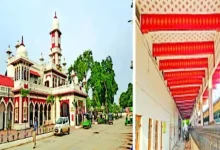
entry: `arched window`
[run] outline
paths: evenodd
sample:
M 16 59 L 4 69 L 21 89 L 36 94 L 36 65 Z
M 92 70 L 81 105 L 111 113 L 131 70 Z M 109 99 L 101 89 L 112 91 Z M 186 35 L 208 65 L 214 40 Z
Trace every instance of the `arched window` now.
M 23 103 L 23 121 L 26 122 L 27 120 L 27 110 L 28 112 L 27 108 L 28 110 L 27 103 L 27 102 L 26 99 Z
M 22 65 L 22 69 L 21 74 L 22 76 L 21 78 L 23 81 L 24 77 L 24 67 Z
M 16 101 L 15 106 L 15 122 L 18 123 L 18 101 Z
M 27 74 L 26 67 L 24 67 L 24 80 L 27 80 Z

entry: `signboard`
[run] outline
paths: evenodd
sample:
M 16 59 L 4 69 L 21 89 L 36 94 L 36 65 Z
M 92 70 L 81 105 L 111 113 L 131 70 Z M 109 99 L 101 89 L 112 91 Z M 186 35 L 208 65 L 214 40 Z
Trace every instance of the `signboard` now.
M 164 121 L 162 125 L 163 129 L 163 133 L 166 133 L 166 122 Z

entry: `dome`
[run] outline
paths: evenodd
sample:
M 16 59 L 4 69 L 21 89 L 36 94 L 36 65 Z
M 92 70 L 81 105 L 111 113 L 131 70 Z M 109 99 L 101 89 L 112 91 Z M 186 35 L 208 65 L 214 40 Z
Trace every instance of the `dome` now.
M 17 56 L 29 57 L 28 56 L 27 51 L 23 41 L 23 35 L 22 37 L 21 44 L 20 45 L 17 49 Z
M 24 45 L 20 45 L 18 49 L 17 50 L 17 56 L 29 57 L 28 56 L 27 51 Z
M 55 14 L 53 21 L 52 30 L 59 29 L 59 21 L 56 15 L 56 11 Z

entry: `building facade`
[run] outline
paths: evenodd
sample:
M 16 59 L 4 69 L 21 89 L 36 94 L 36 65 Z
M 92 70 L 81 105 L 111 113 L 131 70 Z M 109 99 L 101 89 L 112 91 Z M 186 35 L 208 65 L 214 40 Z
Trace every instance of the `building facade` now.
M 13 55 L 9 45 L 7 52 L 8 57 L 7 60 L 7 70 L 5 75 L 0 75 L 0 130 L 5 130 L 10 123 L 12 128 L 18 130 L 28 128 L 33 125 L 34 117 L 37 117 L 39 125 L 46 124 L 53 124 L 60 117 L 69 117 L 71 126 L 75 126 L 78 119 L 77 118 L 78 114 L 86 112 L 86 97 L 88 96 L 85 89 L 86 81 L 86 77 L 79 83 L 77 75 L 73 70 L 70 76 L 71 81 L 69 81 L 67 72 L 65 59 L 62 55 L 61 42 L 61 36 L 62 34 L 59 28 L 59 22 L 55 12 L 51 33 L 50 31 L 51 42 L 50 55 L 49 53 L 50 60 L 48 63 L 44 62 L 43 54 L 40 55 L 39 63 L 33 61 L 28 58 L 28 52 L 24 44 L 23 35 L 21 42 L 18 41 L 15 47 L 17 52 Z M 54 102 L 47 103 L 47 98 L 51 94 L 54 98 Z M 28 90 L 29 92 L 28 96 L 22 97 L 21 91 Z

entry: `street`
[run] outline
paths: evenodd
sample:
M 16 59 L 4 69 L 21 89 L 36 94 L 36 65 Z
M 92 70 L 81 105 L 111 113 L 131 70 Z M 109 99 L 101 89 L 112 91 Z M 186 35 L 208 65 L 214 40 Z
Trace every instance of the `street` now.
M 56 136 L 54 136 L 37 141 L 37 144 L 36 149 L 41 150 L 95 150 L 129 150 L 132 144 L 132 126 L 125 126 L 124 123 L 125 119 L 123 118 L 121 119 L 115 120 L 113 125 L 93 125 L 92 128 L 88 129 L 75 129 L 71 131 L 70 135 Z M 24 150 L 33 149 L 33 143 L 29 143 L 21 146 L 15 147 L 7 150 Z

